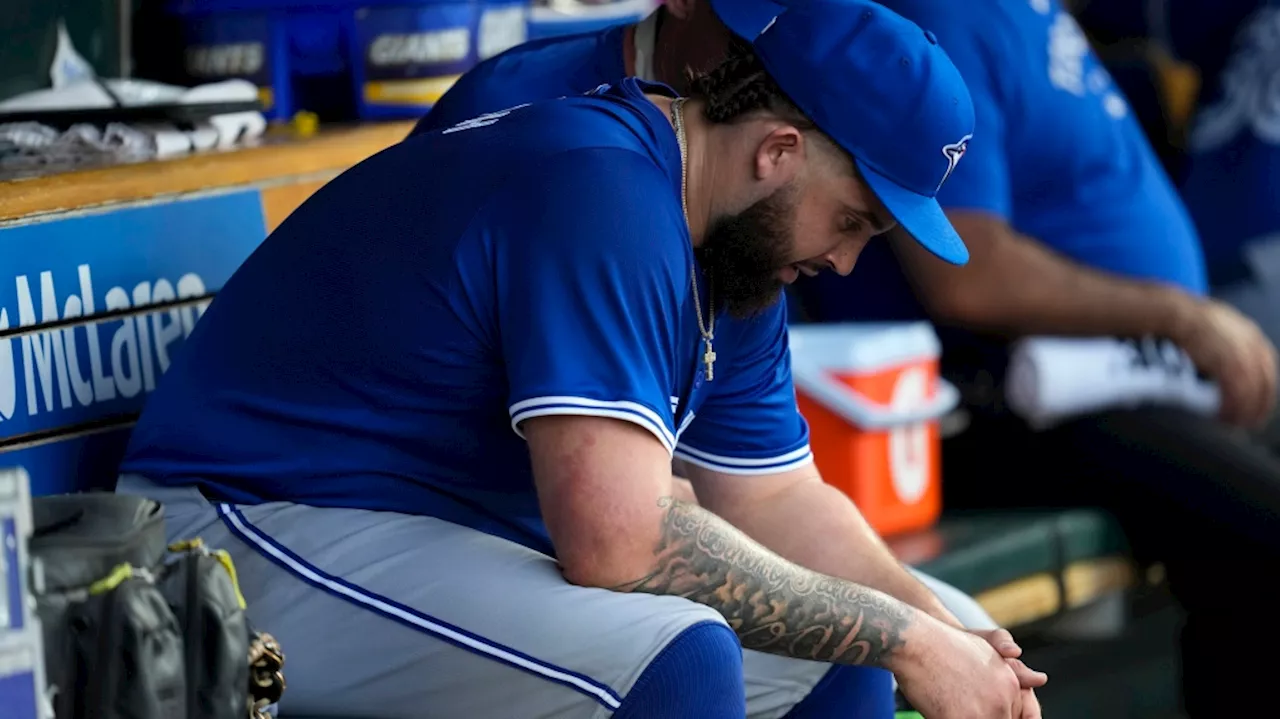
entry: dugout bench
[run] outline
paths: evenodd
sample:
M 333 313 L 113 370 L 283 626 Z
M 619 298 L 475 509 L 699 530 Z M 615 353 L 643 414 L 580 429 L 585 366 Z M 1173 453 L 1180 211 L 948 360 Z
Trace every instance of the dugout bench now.
M 259 147 L 164 161 L 0 181 L 0 466 L 25 466 L 36 494 L 111 488 L 132 425 L 145 400 L 204 308 L 239 264 L 286 215 L 333 175 L 406 135 L 409 124 L 395 123 L 321 132 L 317 137 L 269 140 Z M 1119 528 L 1105 515 L 1087 509 L 1037 514 L 976 514 L 946 517 L 933 529 L 890 539 L 898 557 L 974 595 L 1001 624 L 1014 628 L 1042 622 L 1121 595 L 1139 582 Z

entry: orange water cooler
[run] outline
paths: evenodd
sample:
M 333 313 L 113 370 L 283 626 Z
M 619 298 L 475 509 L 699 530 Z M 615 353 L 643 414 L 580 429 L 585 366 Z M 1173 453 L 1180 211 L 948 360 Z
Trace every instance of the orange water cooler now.
M 883 535 L 925 528 L 935 523 L 941 511 L 941 483 L 939 419 L 958 405 L 958 391 L 939 377 L 940 343 L 930 323 L 796 325 L 790 328 L 793 371 L 800 410 L 809 423 L 814 459 L 825 481 L 849 495 L 873 527 Z

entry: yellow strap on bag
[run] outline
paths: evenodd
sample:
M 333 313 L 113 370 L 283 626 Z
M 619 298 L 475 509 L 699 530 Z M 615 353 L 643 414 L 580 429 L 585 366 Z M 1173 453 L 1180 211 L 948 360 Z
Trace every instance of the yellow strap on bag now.
M 238 576 L 232 558 L 226 550 L 216 550 L 211 553 L 214 558 L 218 560 L 230 576 L 239 606 L 243 610 L 247 609 L 247 604 L 242 594 L 238 581 Z
M 168 546 L 169 550 L 173 552 L 186 552 L 191 551 L 204 553 L 218 561 L 227 572 L 230 577 L 240 610 L 244 610 L 248 607 L 239 585 L 237 572 L 230 554 L 225 550 L 209 550 L 204 544 L 202 538 L 197 537 L 191 539 L 179 541 Z
M 172 552 L 178 553 L 190 551 L 200 551 L 204 549 L 203 538 L 197 537 L 192 539 L 178 541 L 173 543 L 168 546 L 168 550 Z
M 116 589 L 119 585 L 135 576 L 134 568 L 126 562 L 115 566 L 107 576 L 92 583 L 87 590 L 90 595 L 96 595 L 105 593 Z

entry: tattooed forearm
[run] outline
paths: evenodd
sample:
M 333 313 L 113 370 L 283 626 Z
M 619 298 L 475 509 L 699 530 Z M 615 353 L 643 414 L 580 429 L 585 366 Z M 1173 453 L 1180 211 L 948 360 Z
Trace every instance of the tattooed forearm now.
M 645 577 L 614 589 L 683 597 L 713 607 L 725 617 L 746 648 L 800 658 L 846 664 L 882 665 L 904 642 L 901 636 L 911 619 L 909 607 L 875 590 L 804 569 L 775 555 L 720 518 L 696 506 L 665 497 L 659 503 L 665 510 L 661 538 L 655 548 L 655 571 Z

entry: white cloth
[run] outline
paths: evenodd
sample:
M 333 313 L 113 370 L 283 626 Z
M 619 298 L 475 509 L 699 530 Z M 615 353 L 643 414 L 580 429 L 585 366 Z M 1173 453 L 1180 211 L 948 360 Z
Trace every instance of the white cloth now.
M 634 61 L 634 75 L 646 81 L 655 82 L 654 58 L 656 51 L 656 36 L 658 20 L 661 8 L 649 14 L 645 19 L 635 25 L 633 42 L 635 50 Z
M 34 169 L 49 165 L 68 168 L 81 164 L 97 163 L 105 159 L 122 162 L 150 159 L 156 155 L 154 143 L 151 137 L 139 129 L 118 123 L 111 123 L 101 129 L 87 124 L 74 125 L 64 132 L 33 122 L 0 123 L 0 170 L 23 170 Z
M 164 158 L 217 147 L 224 149 L 256 139 L 266 131 L 266 120 L 259 111 L 246 111 L 210 116 L 193 128 L 183 129 L 168 123 L 121 124 L 112 122 L 101 128 L 86 124 L 76 125 L 63 132 L 35 122 L 0 123 L 0 169 L 7 171 L 37 170 L 50 165 L 62 168 L 108 161 L 125 162 Z M 64 27 L 59 24 L 56 53 L 50 70 L 51 87 L 0 100 L 0 113 L 67 110 L 158 105 L 194 105 L 256 101 L 259 90 L 246 80 L 234 79 L 186 88 L 143 80 L 96 78 L 92 67 L 76 52 Z
M 1113 338 L 1090 338 L 1084 339 L 1037 337 L 1018 341 L 1012 351 L 1005 386 L 1006 398 L 1010 408 L 1033 428 L 1042 429 L 1077 416 L 1099 411 L 1155 404 L 1174 406 L 1209 415 L 1216 414 L 1220 404 L 1220 393 L 1215 383 L 1199 378 L 1189 357 L 1169 341 L 1156 339 L 1124 340 Z

